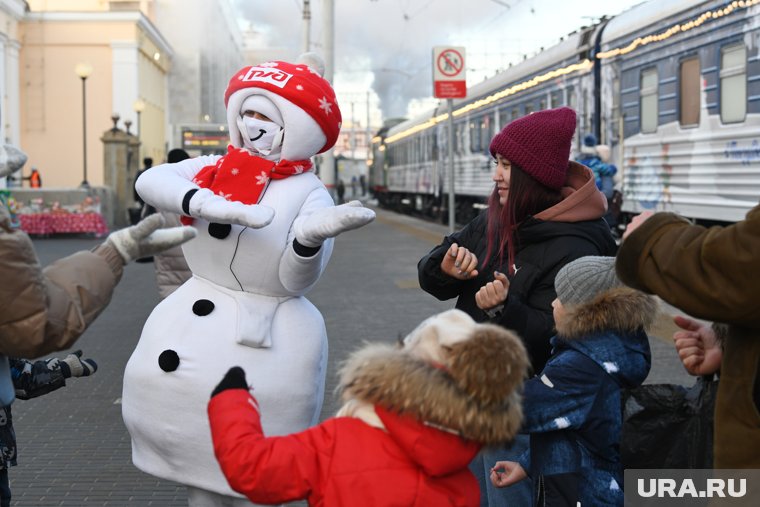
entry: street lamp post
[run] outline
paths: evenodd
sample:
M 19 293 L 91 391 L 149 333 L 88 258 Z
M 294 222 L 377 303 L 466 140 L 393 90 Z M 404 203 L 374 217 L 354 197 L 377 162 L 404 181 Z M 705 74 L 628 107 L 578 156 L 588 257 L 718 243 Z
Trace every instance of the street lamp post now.
M 138 151 L 141 149 L 141 136 L 142 132 L 141 125 L 141 113 L 145 110 L 146 104 L 142 99 L 138 98 L 133 104 L 133 108 L 137 115 L 136 136 L 139 143 Z
M 88 190 L 90 187 L 87 176 L 87 151 L 86 116 L 86 80 L 91 74 L 93 70 L 91 65 L 87 63 L 80 63 L 75 66 L 75 72 L 77 76 L 79 76 L 82 82 L 82 104 L 83 126 L 83 180 L 80 187 Z

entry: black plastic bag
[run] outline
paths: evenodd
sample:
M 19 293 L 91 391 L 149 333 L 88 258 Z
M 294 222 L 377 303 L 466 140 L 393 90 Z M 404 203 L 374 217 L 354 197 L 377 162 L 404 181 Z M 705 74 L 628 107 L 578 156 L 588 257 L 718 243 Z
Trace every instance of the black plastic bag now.
M 622 464 L 625 469 L 698 468 L 712 468 L 713 458 L 713 441 L 714 411 L 718 382 L 710 377 L 700 377 L 691 388 L 672 384 L 649 384 L 622 391 L 623 424 L 620 447 Z

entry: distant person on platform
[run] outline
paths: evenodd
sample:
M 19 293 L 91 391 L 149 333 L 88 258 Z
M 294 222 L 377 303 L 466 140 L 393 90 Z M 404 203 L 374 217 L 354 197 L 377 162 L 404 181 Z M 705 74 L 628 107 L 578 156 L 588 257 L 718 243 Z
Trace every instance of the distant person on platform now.
M 363 173 L 359 178 L 360 187 L 361 187 L 362 196 L 366 195 L 367 188 L 367 184 L 366 177 Z
M 617 216 L 613 203 L 613 199 L 615 195 L 615 176 L 617 172 L 617 168 L 614 164 L 610 164 L 610 146 L 598 144 L 596 136 L 590 133 L 584 136 L 579 155 L 576 157 L 576 161 L 588 167 L 593 171 L 597 188 L 605 195 L 608 203 L 608 208 L 607 213 L 604 218 L 613 229 L 617 224 Z
M 154 266 L 157 286 L 161 299 L 165 298 L 192 276 L 192 273 L 185 259 L 181 246 L 178 245 L 161 253 L 154 256 Z M 185 150 L 177 148 L 169 151 L 167 155 L 167 163 L 176 163 L 191 157 Z M 175 227 L 180 226 L 180 218 L 178 214 L 165 211 L 158 212 L 163 216 L 167 227 Z
M 345 194 L 346 188 L 344 183 L 342 179 L 339 179 L 337 183 L 336 188 L 338 199 L 338 204 L 343 204 L 345 201 Z
M 10 225 L 9 209 L 0 205 L 0 324 L 0 385 L 11 382 L 7 356 L 33 359 L 52 352 L 69 348 L 109 303 L 115 287 L 121 279 L 124 265 L 139 257 L 156 253 L 175 246 L 195 237 L 196 231 L 191 226 L 158 231 L 164 220 L 158 215 L 148 218 L 137 225 L 119 230 L 110 234 L 105 241 L 89 251 L 84 250 L 58 260 L 43 269 L 36 256 L 32 242 L 26 233 Z M 28 157 L 19 150 L 0 145 L 0 179 L 21 168 Z
M 144 218 L 149 215 L 155 213 L 155 208 L 149 205 L 146 205 L 135 189 L 133 187 L 134 197 L 135 200 L 138 204 L 140 209 L 140 213 L 139 215 L 140 219 Z M 137 172 L 135 179 L 135 184 L 140 176 L 149 169 L 153 166 L 153 159 L 149 157 L 143 158 L 143 169 Z
M 41 176 L 37 168 L 38 167 L 33 166 L 30 174 L 28 177 L 24 177 L 21 179 L 29 181 L 30 188 L 42 188 L 42 183 Z

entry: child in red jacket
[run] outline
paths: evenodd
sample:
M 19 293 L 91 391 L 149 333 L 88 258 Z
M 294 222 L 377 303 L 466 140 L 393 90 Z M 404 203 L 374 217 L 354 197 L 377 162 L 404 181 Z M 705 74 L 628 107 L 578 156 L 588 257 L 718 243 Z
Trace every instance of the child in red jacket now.
M 514 438 L 521 421 L 520 390 L 529 361 L 519 338 L 501 327 L 476 323 L 463 311 L 451 310 L 427 319 L 402 341 L 400 348 L 382 344 L 369 345 L 352 355 L 340 373 L 344 404 L 337 416 L 300 433 L 270 437 L 263 436 L 258 403 L 249 392 L 242 367 L 231 368 L 213 392 L 208 408 L 215 454 L 231 487 L 256 503 L 279 503 L 305 499 L 312 505 L 348 506 L 425 505 L 448 506 L 479 506 L 479 485 L 467 466 L 483 445 L 501 444 Z

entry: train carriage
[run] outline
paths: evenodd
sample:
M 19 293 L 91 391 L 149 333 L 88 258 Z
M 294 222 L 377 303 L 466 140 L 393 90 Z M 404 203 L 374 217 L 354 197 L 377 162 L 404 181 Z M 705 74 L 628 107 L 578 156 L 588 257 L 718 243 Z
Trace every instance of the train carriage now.
M 757 204 L 760 193 L 759 153 L 752 159 L 760 146 L 760 65 L 757 49 L 760 15 L 759 2 L 696 2 L 688 1 L 648 2 L 610 21 L 604 31 L 604 41 L 597 59 L 601 62 L 603 76 L 601 93 L 606 94 L 609 114 L 606 136 L 612 140 L 623 174 L 623 211 L 635 213 L 648 209 L 674 211 L 688 217 L 705 221 L 734 221 L 742 219 L 748 210 Z
M 570 35 L 561 43 L 468 90 L 468 99 L 453 100 L 454 134 L 454 161 L 457 216 L 463 221 L 473 217 L 483 205 L 493 186 L 491 178 L 493 168 L 489 151 L 490 140 L 498 130 L 512 120 L 536 110 L 565 105 L 575 106 L 582 88 L 580 81 L 589 78 L 592 65 L 589 59 L 593 29 L 588 28 Z M 397 124 L 375 138 L 376 144 L 382 147 L 382 155 L 373 166 L 374 178 L 383 170 L 387 182 L 386 195 L 377 194 L 380 201 L 397 204 L 402 210 L 447 217 L 449 182 L 446 177 L 448 145 L 447 107 L 443 104 L 419 117 Z
M 760 58 L 757 51 L 760 40 L 760 0 L 720 1 L 669 0 L 643 3 L 613 18 L 570 34 L 560 43 L 467 90 L 468 98 L 454 101 L 454 160 L 457 221 L 466 222 L 482 208 L 492 189 L 492 167 L 487 147 L 493 134 L 511 120 L 537 110 L 566 105 L 579 112 L 575 148 L 583 135 L 590 132 L 612 148 L 613 162 L 619 167 L 624 212 L 635 213 L 645 209 L 671 210 L 705 222 L 740 220 L 760 197 Z M 416 118 L 385 127 L 373 140 L 374 156 L 370 179 L 380 203 L 407 212 L 428 215 L 445 220 L 448 190 L 447 165 L 448 113 L 443 104 Z

